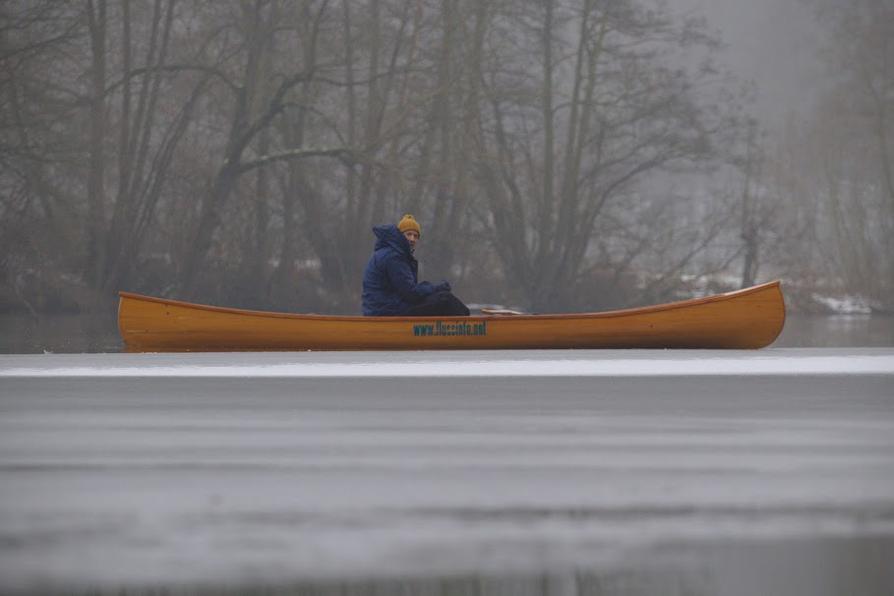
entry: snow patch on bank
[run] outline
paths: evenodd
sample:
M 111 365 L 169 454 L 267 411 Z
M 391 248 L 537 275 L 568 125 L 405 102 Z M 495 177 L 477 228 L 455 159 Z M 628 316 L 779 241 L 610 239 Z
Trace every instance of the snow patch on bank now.
M 845 296 L 841 297 L 825 296 L 814 293 L 812 297 L 817 303 L 821 304 L 827 308 L 832 312 L 838 314 L 853 314 L 868 315 L 872 313 L 872 309 L 869 303 L 865 298 L 858 296 Z

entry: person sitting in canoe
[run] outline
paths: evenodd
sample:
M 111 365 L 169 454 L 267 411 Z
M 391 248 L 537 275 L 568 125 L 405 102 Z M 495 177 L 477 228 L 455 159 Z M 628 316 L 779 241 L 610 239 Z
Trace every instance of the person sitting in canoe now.
M 413 254 L 421 235 L 421 228 L 413 215 L 407 214 L 396 224 L 374 226 L 373 231 L 376 237 L 374 251 L 364 271 L 362 298 L 362 308 L 364 316 L 467 316 L 471 313 L 464 303 L 451 293 L 451 285 L 445 281 L 435 285 L 425 281 L 418 283 L 418 263 Z

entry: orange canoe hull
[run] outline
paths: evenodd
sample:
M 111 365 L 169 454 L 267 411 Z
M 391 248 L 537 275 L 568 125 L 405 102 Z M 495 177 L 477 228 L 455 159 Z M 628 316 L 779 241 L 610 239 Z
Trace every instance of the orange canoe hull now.
M 649 307 L 594 313 L 544 315 L 445 317 L 375 317 L 308 315 L 254 311 L 210 306 L 120 292 L 118 324 L 128 352 L 205 351 L 380 350 L 600 348 L 708 348 L 757 349 L 772 344 L 784 326 L 785 308 L 779 281 L 729 293 Z

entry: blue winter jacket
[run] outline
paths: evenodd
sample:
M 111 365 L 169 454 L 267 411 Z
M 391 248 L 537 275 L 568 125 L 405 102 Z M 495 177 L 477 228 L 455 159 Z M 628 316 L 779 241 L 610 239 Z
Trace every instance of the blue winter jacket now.
M 435 286 L 428 282 L 417 282 L 418 270 L 418 262 L 413 256 L 408 241 L 394 224 L 374 226 L 373 231 L 376 237 L 374 252 L 366 267 L 363 278 L 362 307 L 364 316 L 390 316 L 403 314 L 413 305 L 422 301 L 428 296 L 437 291 L 448 290 L 450 286 L 445 283 Z

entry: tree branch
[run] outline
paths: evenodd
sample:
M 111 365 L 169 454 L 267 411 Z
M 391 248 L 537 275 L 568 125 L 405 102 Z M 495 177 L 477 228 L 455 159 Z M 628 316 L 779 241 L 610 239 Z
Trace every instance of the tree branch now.
M 193 71 L 205 73 L 213 76 L 223 81 L 233 92 L 238 91 L 238 86 L 222 71 L 213 67 L 202 65 L 174 64 L 145 67 L 134 69 L 127 73 L 121 80 L 117 81 L 105 90 L 105 94 L 108 95 L 124 84 L 129 79 L 146 74 L 157 72 L 186 72 Z
M 352 150 L 342 147 L 334 147 L 332 148 L 300 148 L 292 149 L 259 157 L 259 158 L 239 164 L 236 171 L 240 174 L 274 162 L 308 158 L 313 157 L 331 157 L 337 159 L 346 165 L 350 166 L 357 162 L 356 155 Z

